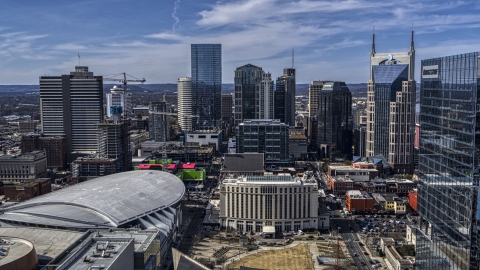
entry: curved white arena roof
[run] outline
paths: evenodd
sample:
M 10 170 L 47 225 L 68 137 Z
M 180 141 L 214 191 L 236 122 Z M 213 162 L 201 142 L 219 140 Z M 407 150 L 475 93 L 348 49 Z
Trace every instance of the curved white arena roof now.
M 179 178 L 169 173 L 158 171 L 142 170 L 144 171 L 132 171 L 114 174 L 94 179 L 43 195 L 5 209 L 0 217 L 0 221 L 6 222 L 32 225 L 77 228 L 118 227 L 134 221 L 143 219 L 149 214 L 148 224 L 164 223 L 175 215 L 175 210 L 170 207 L 181 201 L 185 191 L 185 186 Z

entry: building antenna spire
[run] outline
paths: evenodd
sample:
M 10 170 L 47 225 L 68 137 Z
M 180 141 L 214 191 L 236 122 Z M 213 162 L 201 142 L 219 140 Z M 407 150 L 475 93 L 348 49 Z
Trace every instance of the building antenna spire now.
M 412 52 L 414 49 L 414 24 L 412 23 L 411 39 L 411 44 L 410 48 Z
M 375 26 L 373 27 L 372 36 L 372 48 L 371 53 L 373 56 L 376 52 L 375 51 Z
M 294 49 L 292 49 L 292 68 L 294 68 Z
M 78 52 L 78 57 L 79 67 L 80 65 L 80 56 Z

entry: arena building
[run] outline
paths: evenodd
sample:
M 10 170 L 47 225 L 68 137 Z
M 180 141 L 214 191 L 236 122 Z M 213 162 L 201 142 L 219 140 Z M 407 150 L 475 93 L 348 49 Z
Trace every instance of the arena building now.
M 314 179 L 308 179 L 305 177 L 293 177 L 289 174 L 281 174 L 275 175 L 271 173 L 266 173 L 263 175 L 255 175 L 241 176 L 237 178 L 226 178 L 222 183 L 220 189 L 220 212 L 219 219 L 221 226 L 227 226 L 239 231 L 247 231 L 264 232 L 270 234 L 277 232 L 305 230 L 306 229 L 318 229 L 318 188 Z
M 180 203 L 185 193 L 185 186 L 179 178 L 169 173 L 157 171 L 130 171 L 101 177 L 52 192 L 2 210 L 0 217 L 0 222 L 16 226 L 41 227 L 85 231 L 89 229 L 110 228 L 124 228 L 135 227 L 145 229 L 158 229 L 168 238 L 181 223 L 181 212 Z

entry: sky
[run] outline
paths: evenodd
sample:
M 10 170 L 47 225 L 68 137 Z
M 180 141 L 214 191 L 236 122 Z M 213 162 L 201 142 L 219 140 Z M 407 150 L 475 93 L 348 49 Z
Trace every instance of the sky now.
M 369 58 L 373 28 L 375 28 L 377 53 L 409 51 L 412 23 L 415 31 L 416 65 L 415 79 L 419 80 L 420 60 L 480 50 L 480 0 L 455 1 L 443 0 L 338 0 L 324 1 L 302 0 L 295 1 L 267 0 L 210 1 L 206 0 L 78 0 L 74 1 L 56 0 L 2 0 L 0 15 L 0 84 L 38 84 L 39 76 L 68 74 L 77 64 L 86 65 L 98 76 L 125 72 L 137 78 L 145 78 L 148 83 L 176 83 L 178 77 L 190 76 L 190 43 L 222 43 L 222 83 L 232 83 L 235 68 L 250 63 L 261 67 L 275 78 L 282 75 L 283 68 L 292 66 L 292 50 L 294 50 L 294 66 L 297 70 L 297 83 L 309 83 L 313 80 L 337 80 L 349 83 L 367 83 L 369 76 Z

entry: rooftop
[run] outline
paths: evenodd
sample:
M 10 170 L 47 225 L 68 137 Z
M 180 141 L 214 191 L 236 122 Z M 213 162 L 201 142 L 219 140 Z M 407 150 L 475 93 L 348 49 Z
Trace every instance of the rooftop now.
M 18 227 L 0 227 L 0 235 L 3 237 L 20 237 L 34 243 L 36 252 L 43 257 L 53 259 L 55 258 L 84 235 L 84 233 L 80 232 L 64 230 L 40 228 Z
M 348 193 L 347 194 L 350 199 L 367 199 L 372 197 L 366 192 L 357 190 L 350 190 L 346 192 Z
M 179 178 L 169 173 L 149 170 L 141 170 L 119 173 L 101 177 L 64 188 L 29 200 L 3 210 L 3 215 L 0 215 L 0 221 L 7 222 L 20 222 L 30 224 L 63 227 L 70 227 L 82 229 L 102 227 L 119 227 L 155 211 L 159 211 L 175 204 L 181 200 L 185 192 L 185 186 Z
M 221 170 L 222 173 L 239 172 L 264 172 L 264 153 L 237 153 L 235 154 L 225 154 L 223 166 Z
M 0 239 L 0 268 L 6 267 L 5 265 L 13 262 L 23 257 L 29 253 L 34 248 L 33 244 L 29 241 L 19 238 L 3 237 L 3 235 Z

